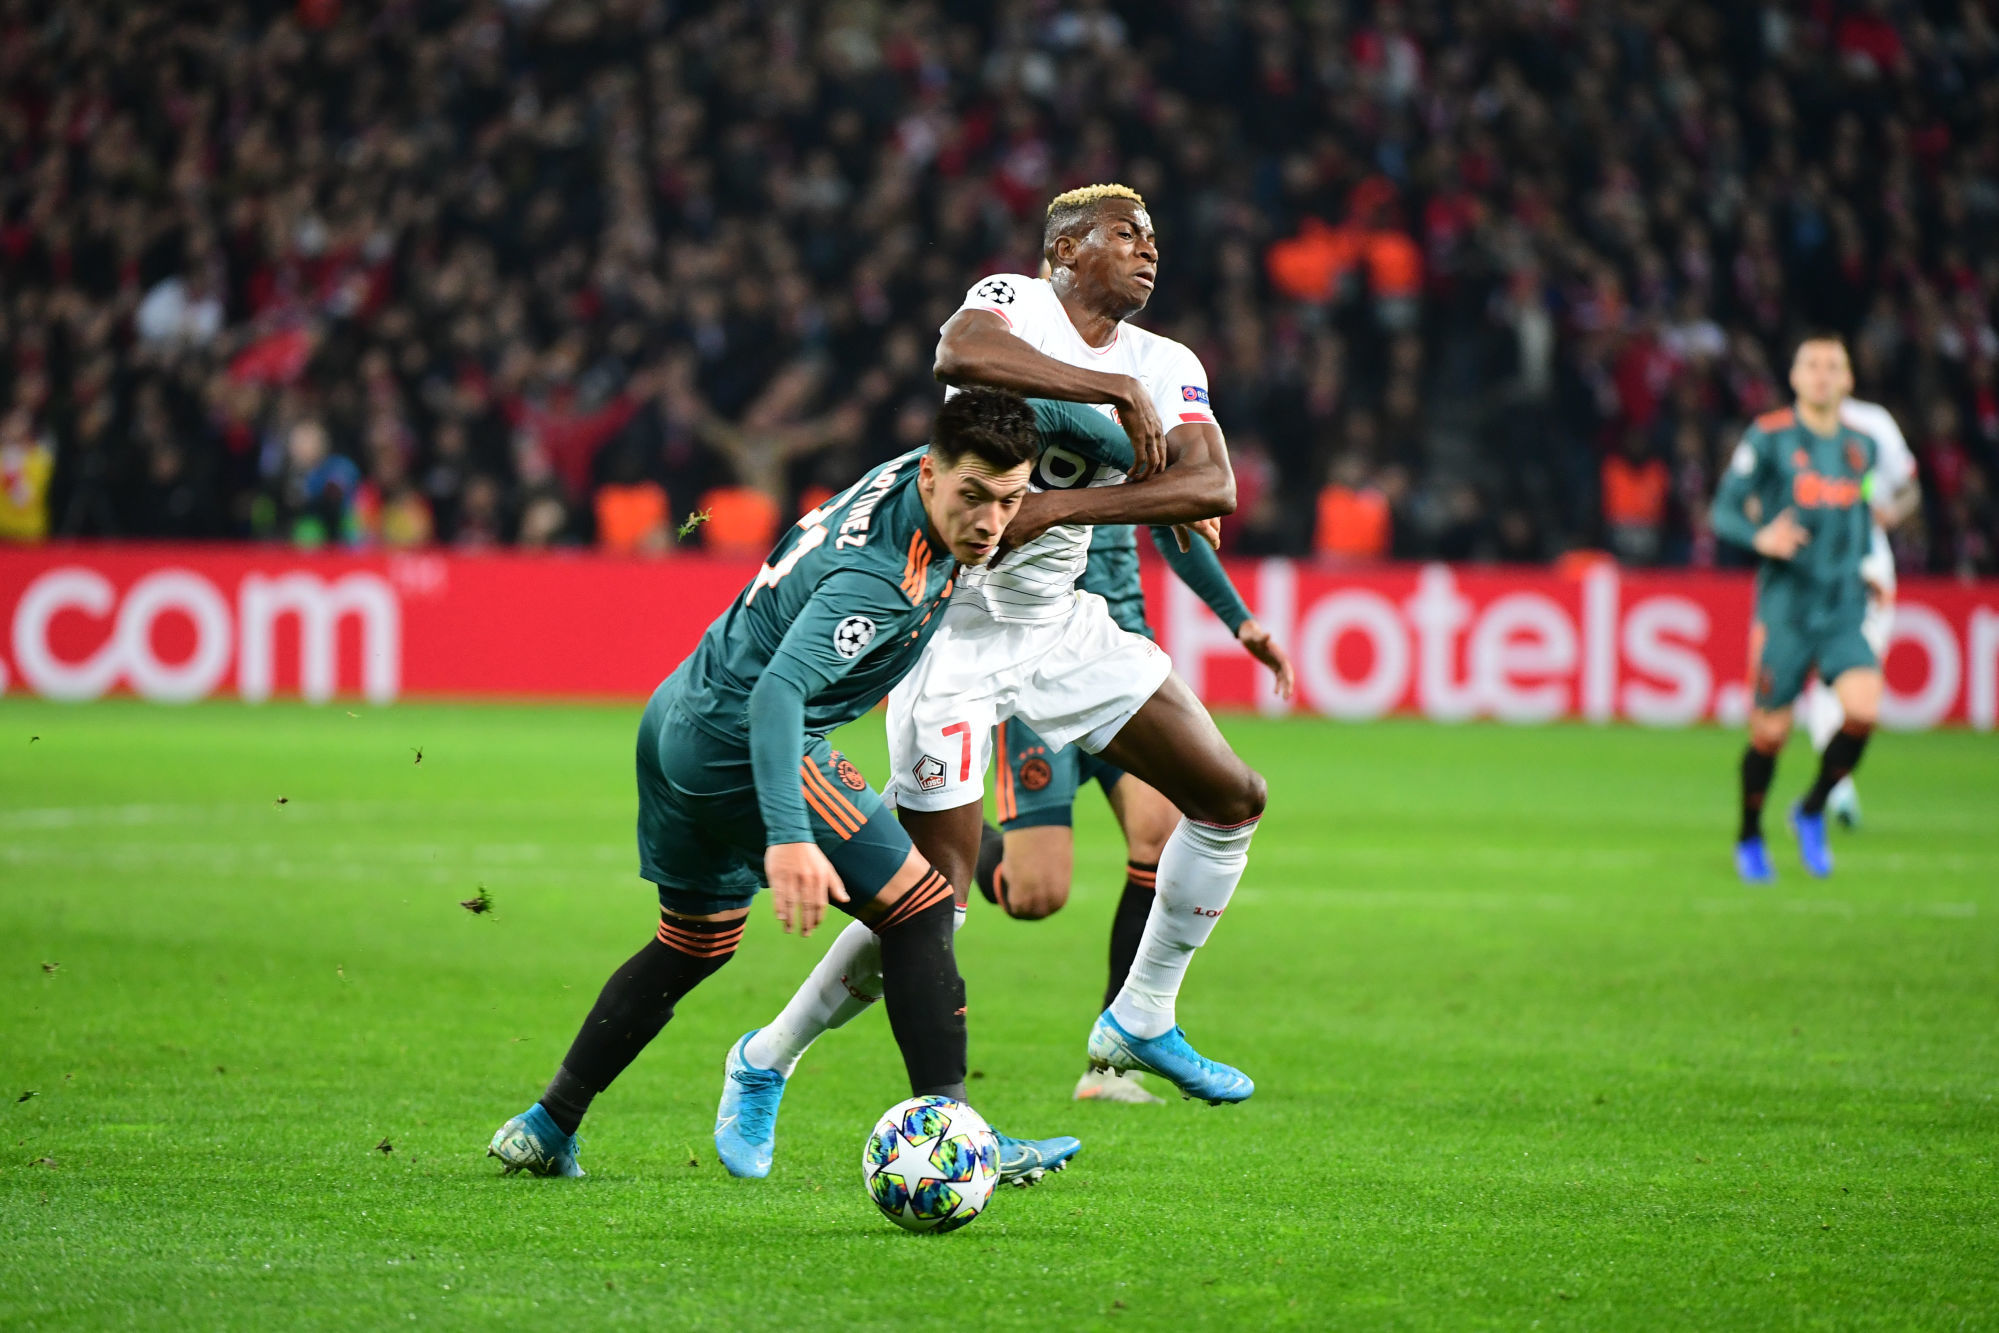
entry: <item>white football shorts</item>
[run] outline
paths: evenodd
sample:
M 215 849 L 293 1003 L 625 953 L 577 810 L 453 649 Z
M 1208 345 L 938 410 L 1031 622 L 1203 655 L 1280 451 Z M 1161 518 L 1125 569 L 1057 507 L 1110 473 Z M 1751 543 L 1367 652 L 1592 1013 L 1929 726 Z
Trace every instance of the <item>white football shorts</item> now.
M 887 725 L 891 773 L 884 795 L 899 809 L 939 812 L 982 800 L 996 723 L 1018 717 L 1054 749 L 1073 743 L 1094 754 L 1107 745 L 1171 674 L 1171 660 L 1152 640 L 1119 628 L 1100 595 L 1076 590 L 1067 615 L 1036 622 L 998 621 L 976 604 L 953 603 L 918 665 L 890 692 Z
M 1892 551 L 1883 529 L 1877 523 L 1873 529 L 1868 553 L 1861 562 L 1860 571 L 1868 591 L 1868 602 L 1862 625 L 1862 636 L 1874 651 L 1879 663 L 1885 663 L 1892 626 L 1896 586 L 1896 575 Z

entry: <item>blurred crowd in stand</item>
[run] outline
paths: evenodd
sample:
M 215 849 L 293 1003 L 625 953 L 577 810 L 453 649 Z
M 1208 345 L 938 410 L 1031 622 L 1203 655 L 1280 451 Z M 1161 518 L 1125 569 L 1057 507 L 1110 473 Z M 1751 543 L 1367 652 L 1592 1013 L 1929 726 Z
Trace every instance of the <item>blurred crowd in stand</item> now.
M 1162 282 L 1143 323 L 1189 343 L 1205 361 L 1240 480 L 1232 550 L 1531 562 L 1600 547 L 1633 564 L 1725 564 L 1703 516 L 1721 464 L 1747 420 L 1786 401 L 1790 347 L 1809 328 L 1846 334 L 1862 394 L 1893 409 L 1919 459 L 1924 505 L 1894 538 L 1904 568 L 1989 573 L 1999 562 L 1999 245 L 1999 30 L 1979 3 L 1850 0 L 1763 4 L 1660 0 L 1002 2 L 443 0 L 0 0 L 0 537 L 252 538 L 314 546 L 594 544 L 617 550 L 764 549 L 776 528 L 872 462 L 922 443 L 941 392 L 929 372 L 936 330 L 983 273 L 1035 270 L 1046 199 L 1076 184 L 1117 179 L 1144 193 L 1161 237 Z

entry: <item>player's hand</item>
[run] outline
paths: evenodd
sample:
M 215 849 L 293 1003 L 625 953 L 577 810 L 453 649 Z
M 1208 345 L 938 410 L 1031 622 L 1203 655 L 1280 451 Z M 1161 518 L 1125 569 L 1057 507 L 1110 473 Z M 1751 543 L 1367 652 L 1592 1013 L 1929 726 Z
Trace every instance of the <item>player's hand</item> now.
M 1810 541 L 1810 535 L 1790 509 L 1785 509 L 1758 531 L 1754 539 L 1754 550 L 1767 557 L 1782 560 L 1789 560 Z
M 1157 412 L 1142 384 L 1136 378 L 1129 378 L 1127 393 L 1115 405 L 1133 448 L 1135 464 L 1128 476 L 1135 481 L 1165 468 L 1167 461 L 1165 432 Z
M 1051 493 L 1033 492 L 1025 497 L 1008 523 L 992 555 L 987 561 L 987 567 L 997 567 L 1006 557 L 1043 534 L 1054 525 L 1047 511 L 1053 501 Z
M 1180 549 L 1183 553 L 1190 549 L 1192 539 L 1196 534 L 1213 549 L 1219 550 L 1221 540 L 1220 517 L 1212 517 L 1187 524 L 1174 525 L 1173 532 Z
M 1252 618 L 1243 622 L 1236 634 L 1237 640 L 1249 653 L 1273 672 L 1275 689 L 1280 698 L 1290 701 L 1295 691 L 1295 672 L 1288 654 L 1256 619 Z
M 809 936 L 824 918 L 829 900 L 846 903 L 849 897 L 834 867 L 814 842 L 771 844 L 765 852 L 765 873 L 772 891 L 775 914 L 787 933 L 791 933 L 795 923 L 801 936 Z

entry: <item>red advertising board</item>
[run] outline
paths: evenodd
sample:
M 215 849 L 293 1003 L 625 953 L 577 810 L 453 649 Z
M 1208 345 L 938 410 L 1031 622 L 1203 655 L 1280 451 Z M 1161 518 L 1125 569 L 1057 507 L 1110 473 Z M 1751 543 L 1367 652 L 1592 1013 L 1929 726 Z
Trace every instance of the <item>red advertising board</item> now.
M 74 700 L 124 691 L 159 700 L 367 697 L 641 697 L 674 666 L 756 570 L 755 562 L 524 552 L 306 555 L 275 547 L 52 546 L 0 550 L 0 690 Z M 1669 725 L 1742 716 L 1750 588 L 1742 574 L 1635 572 L 1604 565 L 1580 572 L 1411 565 L 1349 570 L 1267 559 L 1231 565 L 1245 599 L 1299 661 L 1299 708 L 1348 719 L 1408 711 L 1440 719 L 1488 716 L 1523 722 L 1569 717 Z M 1961 722 L 1990 730 L 1999 711 L 1999 584 L 1914 579 L 1903 586 L 1887 668 L 1886 721 L 1905 728 Z M 1283 711 L 1261 673 L 1188 591 L 1155 564 L 1146 572 L 1155 625 L 1181 672 L 1211 704 Z

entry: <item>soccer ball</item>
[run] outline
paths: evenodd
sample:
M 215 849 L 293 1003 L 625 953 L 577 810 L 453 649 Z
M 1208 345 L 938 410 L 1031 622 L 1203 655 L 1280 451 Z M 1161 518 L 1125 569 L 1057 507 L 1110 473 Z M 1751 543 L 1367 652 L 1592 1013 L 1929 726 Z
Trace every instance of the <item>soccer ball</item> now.
M 998 1181 L 998 1145 L 996 1136 L 980 1114 L 966 1105 L 943 1097 L 927 1096 L 903 1100 L 882 1115 L 865 1142 L 862 1177 L 869 1196 L 887 1217 L 909 1231 L 939 1233 L 951 1231 L 968 1224 L 983 1211 Z

